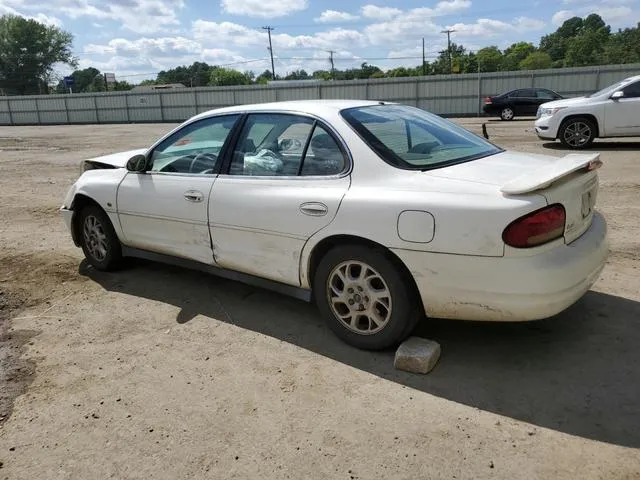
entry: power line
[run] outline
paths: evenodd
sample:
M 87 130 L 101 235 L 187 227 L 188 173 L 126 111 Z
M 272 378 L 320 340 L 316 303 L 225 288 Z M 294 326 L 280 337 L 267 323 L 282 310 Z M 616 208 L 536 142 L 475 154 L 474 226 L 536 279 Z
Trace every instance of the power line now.
M 274 27 L 270 26 L 263 26 L 262 29 L 267 30 L 268 33 L 269 45 L 268 49 L 270 53 L 271 58 L 272 74 L 272 80 L 276 80 L 275 70 L 273 56 L 273 52 L 271 36 L 271 31 L 275 29 Z

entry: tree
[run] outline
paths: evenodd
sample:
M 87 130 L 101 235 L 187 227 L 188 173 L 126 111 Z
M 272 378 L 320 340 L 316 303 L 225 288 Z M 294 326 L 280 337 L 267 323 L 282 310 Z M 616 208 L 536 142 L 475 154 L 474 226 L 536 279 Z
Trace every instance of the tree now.
M 640 22 L 637 27 L 620 30 L 609 37 L 609 40 L 603 49 L 601 61 L 602 64 L 616 64 L 635 63 L 640 62 Z
M 519 42 L 513 44 L 504 51 L 504 53 L 501 68 L 504 71 L 511 71 L 518 70 L 520 63 L 532 53 L 536 51 L 536 47 L 532 43 L 526 42 Z
M 209 82 L 211 74 L 211 71 L 213 67 L 204 62 L 195 62 L 189 66 L 179 66 L 175 68 L 159 72 L 155 83 L 160 84 L 180 83 L 188 87 L 206 86 Z
M 486 47 L 479 50 L 476 55 L 480 66 L 480 71 L 485 72 L 494 72 L 500 70 L 501 65 L 502 61 L 502 54 L 500 50 L 495 46 L 489 46 L 491 47 Z
M 540 43 L 540 50 L 548 53 L 554 62 L 558 62 L 560 63 L 554 66 L 562 66 L 568 44 L 568 40 L 576 36 L 580 31 L 583 25 L 583 20 L 579 17 L 573 17 L 565 21 L 554 33 L 542 37 Z
M 432 73 L 437 74 L 450 74 L 449 61 L 449 55 L 448 50 L 444 50 L 439 53 L 438 58 L 433 62 L 432 67 Z M 461 45 L 459 45 L 452 41 L 451 46 L 451 60 L 452 66 L 456 60 L 466 55 L 466 49 Z
M 73 88 L 72 86 L 73 91 L 78 93 L 90 91 L 88 87 L 96 81 L 97 76 L 101 75 L 101 72 L 97 69 L 93 67 L 87 67 L 89 68 L 74 71 L 71 75 L 74 79 L 75 82 Z M 56 93 L 67 93 L 68 89 L 62 81 L 59 81 L 56 87 Z M 90 90 L 94 92 L 98 90 Z
M 305 80 L 311 78 L 308 73 L 304 70 L 303 69 L 301 70 L 296 70 L 292 72 L 285 76 L 284 80 Z
M 267 84 L 267 82 L 272 80 L 272 72 L 269 70 L 265 70 L 259 75 L 255 78 L 255 83 L 262 84 Z
M 566 66 L 586 66 L 600 63 L 606 45 L 609 40 L 610 34 L 610 27 L 606 25 L 600 16 L 596 14 L 590 14 L 583 22 L 578 34 L 568 40 L 564 64 Z
M 552 67 L 553 61 L 551 57 L 548 53 L 544 52 L 537 51 L 530 54 L 518 64 L 521 70 L 528 70 L 547 69 Z
M 216 86 L 250 85 L 251 81 L 251 76 L 247 73 L 243 73 L 236 70 L 220 67 L 212 67 L 210 74 L 209 85 Z
M 70 33 L 53 26 L 48 26 L 33 20 L 28 20 L 18 16 L 10 15 L 0 16 L 0 88 L 10 94 L 32 94 L 39 93 L 43 90 L 47 91 L 53 70 L 53 66 L 57 63 L 67 64 L 73 66 L 77 65 L 77 60 L 73 57 L 71 49 L 73 37 Z

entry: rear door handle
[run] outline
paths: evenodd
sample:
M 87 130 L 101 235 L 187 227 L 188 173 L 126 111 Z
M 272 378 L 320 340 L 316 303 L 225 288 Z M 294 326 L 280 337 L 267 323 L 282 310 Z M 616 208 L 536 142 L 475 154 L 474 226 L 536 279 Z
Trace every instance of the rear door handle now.
M 303 214 L 311 216 L 325 216 L 328 212 L 328 208 L 325 204 L 318 202 L 308 202 L 300 205 L 300 210 Z
M 185 191 L 184 196 L 185 200 L 196 203 L 202 202 L 204 197 L 203 193 L 196 190 L 190 190 L 186 192 Z

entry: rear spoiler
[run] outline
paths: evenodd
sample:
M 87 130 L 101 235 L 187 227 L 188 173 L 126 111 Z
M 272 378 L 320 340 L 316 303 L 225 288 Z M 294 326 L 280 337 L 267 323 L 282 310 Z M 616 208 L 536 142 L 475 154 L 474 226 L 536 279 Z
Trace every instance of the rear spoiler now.
M 559 179 L 579 170 L 590 171 L 598 169 L 602 164 L 599 153 L 592 154 L 569 154 L 559 159 L 555 162 L 536 171 L 525 174 L 515 178 L 505 184 L 500 188 L 502 193 L 515 195 L 529 193 L 538 190 L 546 188 Z

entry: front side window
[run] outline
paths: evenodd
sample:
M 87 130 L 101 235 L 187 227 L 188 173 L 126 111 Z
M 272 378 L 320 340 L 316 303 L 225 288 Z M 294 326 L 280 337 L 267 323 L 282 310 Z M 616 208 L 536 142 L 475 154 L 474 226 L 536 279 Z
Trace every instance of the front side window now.
M 346 121 L 380 157 L 388 163 L 399 168 L 422 170 L 432 169 L 485 157 L 501 152 L 502 150 L 478 136 L 442 118 L 419 109 L 402 105 L 376 105 L 343 110 L 341 114 Z
M 310 176 L 339 174 L 344 168 L 345 164 L 342 152 L 333 138 L 324 128 L 311 118 L 289 114 L 261 113 L 249 115 L 246 121 L 234 150 L 229 172 L 232 175 L 255 176 L 296 176 L 301 175 Z
M 636 98 L 640 97 L 640 82 L 636 82 L 630 85 L 629 85 L 623 89 L 624 94 L 624 98 Z
M 610 95 L 619 90 L 626 84 L 629 82 L 629 79 L 625 79 L 607 87 L 590 95 L 586 96 L 589 98 L 596 97 L 603 95 Z
M 221 150 L 231 130 L 238 119 L 240 115 L 228 115 L 208 118 L 189 124 L 160 143 L 152 152 L 150 158 L 151 166 L 150 170 L 158 172 L 198 174 L 212 174 L 215 170 Z

